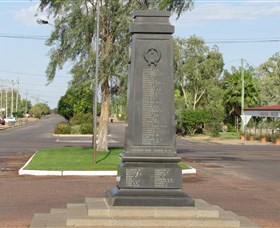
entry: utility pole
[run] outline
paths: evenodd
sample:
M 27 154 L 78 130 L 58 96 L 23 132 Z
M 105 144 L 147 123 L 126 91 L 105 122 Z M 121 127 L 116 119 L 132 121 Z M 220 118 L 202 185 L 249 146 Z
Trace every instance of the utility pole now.
M 25 116 L 26 118 L 27 110 L 27 99 L 28 91 L 26 91 L 25 95 L 26 95 L 25 108 Z
M 14 90 L 13 92 L 14 86 L 14 82 L 12 79 L 12 83 L 11 96 L 11 110 L 10 115 L 12 118 L 13 115 L 13 113 L 14 109 L 13 111 L 14 103 L 14 95 L 13 97 Z
M 2 117 L 3 105 L 3 94 L 2 83 L 1 85 L 1 115 Z
M 246 132 L 244 132 L 245 128 L 245 124 L 244 109 L 244 71 L 243 62 L 243 58 L 241 58 L 241 80 L 242 84 L 241 99 L 241 117 L 242 115 L 241 121 L 242 119 L 241 124 L 241 132 L 244 133 Z
M 6 105 L 5 109 L 6 113 L 6 118 L 8 115 L 8 90 L 6 87 Z
M 18 106 L 19 92 L 19 77 L 17 80 L 17 89 L 16 102 L 16 112 L 18 112 Z

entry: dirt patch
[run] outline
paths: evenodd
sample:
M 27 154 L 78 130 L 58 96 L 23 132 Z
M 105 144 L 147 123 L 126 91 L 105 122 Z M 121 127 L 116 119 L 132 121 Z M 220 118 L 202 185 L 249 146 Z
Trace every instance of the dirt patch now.
M 206 177 L 202 174 L 200 173 L 196 173 L 198 174 L 193 174 L 183 175 L 182 180 L 183 178 L 183 183 L 194 183 L 204 181 Z
M 30 158 L 34 153 L 32 152 L 29 153 L 18 154 L 14 155 L 8 156 L 1 158 L 0 165 L 0 177 L 3 181 L 3 178 L 12 177 L 17 177 L 18 175 L 18 171 Z

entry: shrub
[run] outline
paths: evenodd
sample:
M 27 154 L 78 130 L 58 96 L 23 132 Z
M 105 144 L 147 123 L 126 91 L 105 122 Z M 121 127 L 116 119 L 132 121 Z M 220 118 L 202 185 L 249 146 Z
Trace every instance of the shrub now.
M 120 114 L 118 114 L 117 117 L 118 120 L 121 121 L 125 121 L 126 119 L 126 114 L 124 113 Z
M 55 134 L 70 134 L 71 132 L 71 127 L 69 123 L 61 122 L 63 123 L 58 123 L 55 128 Z
M 93 132 L 93 128 L 92 123 L 88 123 L 86 124 L 82 124 L 80 127 L 80 133 L 83 134 L 92 134 Z
M 211 136 L 215 137 L 219 137 L 220 135 L 221 125 L 219 123 L 215 122 L 211 122 L 212 123 L 209 123 L 210 128 L 211 126 Z
M 80 112 L 82 113 L 75 113 L 73 117 L 71 118 L 70 122 L 71 126 L 85 124 L 91 123 L 93 122 L 93 118 L 92 113 L 84 113 Z
M 234 126 L 232 124 L 228 123 L 227 126 L 228 132 L 236 132 L 236 130 Z
M 73 125 L 75 126 L 71 126 L 71 134 L 81 134 L 81 128 L 80 130 L 81 126 L 82 125 Z
M 203 128 L 203 126 L 204 124 L 209 122 L 211 118 L 211 114 L 206 110 L 183 110 L 181 114 L 181 122 L 179 125 L 182 127 L 181 132 L 185 132 L 191 134 L 195 133 L 196 129 L 199 128 Z

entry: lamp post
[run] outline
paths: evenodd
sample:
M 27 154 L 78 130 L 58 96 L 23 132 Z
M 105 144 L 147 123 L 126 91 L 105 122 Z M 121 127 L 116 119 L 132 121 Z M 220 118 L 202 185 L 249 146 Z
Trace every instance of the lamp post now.
M 98 77 L 99 57 L 99 25 L 100 13 L 100 9 L 99 0 L 97 0 L 96 3 L 97 12 L 96 19 L 96 39 L 95 43 L 96 55 L 96 64 L 95 71 L 94 86 L 93 91 L 95 91 L 93 94 L 94 105 L 93 106 L 93 134 L 92 138 L 93 152 L 93 163 L 96 164 L 96 145 L 97 125 L 97 99 L 98 93 L 97 95 L 98 85 Z M 45 24 L 52 25 L 49 21 L 41 19 L 37 19 L 37 23 L 41 25 L 47 25 Z
M 93 144 L 93 163 L 96 164 L 96 145 L 97 123 L 97 99 L 98 81 L 98 75 L 99 57 L 99 23 L 100 13 L 99 0 L 96 1 L 97 5 L 96 26 L 96 44 L 95 42 L 96 48 L 96 58 L 95 77 L 94 82 L 95 87 L 94 98 L 94 113 L 93 128 L 93 138 L 92 136 Z

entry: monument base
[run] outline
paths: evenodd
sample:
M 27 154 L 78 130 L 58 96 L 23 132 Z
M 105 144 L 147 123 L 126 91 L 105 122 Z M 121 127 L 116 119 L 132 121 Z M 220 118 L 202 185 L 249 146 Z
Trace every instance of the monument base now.
M 140 161 L 136 161 L 138 157 L 125 157 L 124 162 L 119 163 L 119 166 L 117 178 L 117 185 L 106 192 L 106 197 L 110 206 L 194 206 L 194 200 L 182 191 L 182 170 L 177 163 L 178 157 L 172 158 L 161 157 L 162 161 L 158 162 L 158 158 L 152 157 L 141 157 L 146 162 Z
M 113 206 L 194 206 L 194 200 L 184 192 L 179 189 L 172 190 L 174 189 L 121 189 L 116 186 L 110 190 L 106 191 L 106 197 L 108 205 Z
M 230 211 L 225 211 L 221 208 L 210 204 L 200 199 L 195 199 L 195 207 L 122 207 L 109 206 L 104 198 L 87 198 L 85 203 L 75 204 L 68 204 L 66 209 L 52 209 L 50 213 L 38 213 L 34 215 L 31 223 L 30 228 L 49 227 L 111 227 L 168 227 L 191 227 L 189 228 L 198 227 L 219 228 L 260 227 L 243 216 L 238 216 Z

